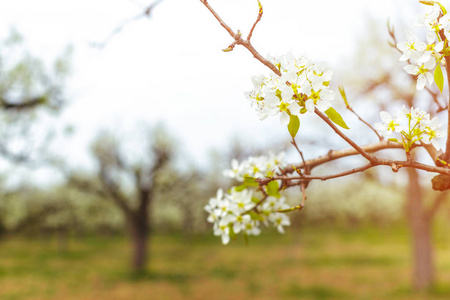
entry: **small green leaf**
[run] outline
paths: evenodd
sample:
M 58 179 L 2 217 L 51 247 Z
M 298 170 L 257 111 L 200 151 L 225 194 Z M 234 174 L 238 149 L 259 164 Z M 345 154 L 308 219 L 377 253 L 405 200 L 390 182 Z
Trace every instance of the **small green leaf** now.
M 240 184 L 242 185 L 237 186 L 233 189 L 235 189 L 235 191 L 240 192 L 244 190 L 244 188 L 245 190 L 247 186 L 244 184 Z
M 253 211 L 251 211 L 247 214 L 249 214 L 252 220 L 260 221 L 264 221 L 264 217 L 257 213 Z
M 236 233 L 234 232 L 232 223 L 231 223 L 228 225 L 229 229 L 229 234 L 231 239 L 235 240 L 236 238 Z
M 252 202 L 254 202 L 256 204 L 260 202 L 261 200 L 255 197 L 253 197 L 251 198 Z
M 258 182 L 255 181 L 255 178 L 251 177 L 244 177 L 244 183 L 242 183 L 248 187 L 255 187 L 259 185 Z
M 393 142 L 397 142 L 398 144 L 398 142 L 397 138 L 389 138 L 388 140 Z
M 281 196 L 278 190 L 279 189 L 279 185 L 277 181 L 272 181 L 267 184 L 267 193 L 268 195 L 273 197 L 280 198 Z
M 285 213 L 297 210 L 300 210 L 304 207 L 301 205 L 297 205 L 297 206 L 285 209 L 280 210 L 276 210 L 278 211 L 276 212 Z
M 298 117 L 299 116 L 293 115 L 290 116 L 290 121 L 288 125 L 288 130 L 292 138 L 296 138 L 295 137 L 299 129 L 300 125 L 300 121 Z
M 442 70 L 440 66 L 440 64 L 439 62 L 435 69 L 434 74 L 434 79 L 436 83 L 437 86 L 441 92 L 442 93 L 444 86 L 444 79 Z
M 339 87 L 338 85 L 339 91 L 341 95 L 341 96 L 343 99 L 347 107 L 349 107 L 349 105 L 345 91 L 343 85 L 339 85 Z
M 336 124 L 345 129 L 349 129 L 349 128 L 345 122 L 342 117 L 334 108 L 331 107 L 325 111 L 325 113 L 330 119 L 332 121 Z

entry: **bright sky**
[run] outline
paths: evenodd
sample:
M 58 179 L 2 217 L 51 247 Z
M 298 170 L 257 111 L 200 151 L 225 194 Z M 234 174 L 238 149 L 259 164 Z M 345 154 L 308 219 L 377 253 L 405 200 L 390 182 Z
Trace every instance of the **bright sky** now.
M 151 19 L 143 18 L 126 26 L 102 50 L 91 47 L 91 42 L 101 42 L 123 21 L 141 12 L 143 7 L 152 2 L 132 0 L 65 0 L 24 0 L 0 1 L 0 36 L 5 37 L 10 26 L 16 27 L 24 36 L 33 53 L 50 60 L 69 44 L 74 45 L 73 74 L 68 83 L 67 95 L 71 103 L 63 115 L 67 123 L 73 124 L 76 131 L 74 138 L 60 148 L 78 165 L 88 163 L 88 144 L 100 128 L 110 128 L 124 132 L 137 126 L 138 122 L 164 122 L 181 142 L 180 148 L 200 163 L 206 163 L 205 157 L 210 149 L 225 147 L 228 140 L 235 132 L 253 142 L 266 142 L 288 134 L 277 119 L 260 122 L 242 94 L 252 88 L 251 76 L 268 71 L 244 49 L 238 47 L 231 53 L 222 52 L 232 41 L 227 32 L 223 29 L 199 0 L 165 0 L 154 9 Z M 396 15 L 400 14 L 412 19 L 420 5 L 418 1 L 396 0 L 341 0 L 262 0 L 264 15 L 253 35 L 253 44 L 262 55 L 284 53 L 290 50 L 298 54 L 306 53 L 313 58 L 337 66 L 341 58 L 350 53 L 357 42 L 356 35 L 364 32 L 364 19 L 373 15 L 384 23 L 389 18 L 395 24 Z M 258 9 L 256 0 L 209 0 L 210 4 L 234 30 L 240 29 L 245 36 L 255 19 Z

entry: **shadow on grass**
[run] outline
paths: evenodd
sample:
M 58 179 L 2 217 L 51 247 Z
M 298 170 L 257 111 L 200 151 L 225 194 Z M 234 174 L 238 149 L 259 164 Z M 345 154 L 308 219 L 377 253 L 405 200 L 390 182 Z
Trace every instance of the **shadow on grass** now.
M 139 272 L 122 272 L 115 275 L 115 279 L 124 280 L 130 282 L 156 281 L 162 281 L 174 283 L 178 284 L 182 284 L 187 282 L 194 277 L 190 274 L 178 272 L 172 272 L 143 271 Z
M 229 268 L 222 266 L 217 266 L 210 271 L 211 276 L 222 279 L 231 280 L 229 279 L 234 279 L 237 275 L 237 271 L 234 269 Z
M 372 266 L 389 266 L 400 265 L 404 262 L 395 258 L 384 256 L 376 257 L 372 257 L 357 255 L 359 256 L 323 256 L 315 258 L 306 258 L 301 261 L 304 265 L 315 267 L 325 266 L 329 267 L 334 266 L 347 266 L 351 267 Z
M 296 283 L 292 283 L 286 287 L 283 291 L 284 296 L 294 297 L 298 299 L 304 298 L 315 299 L 351 299 L 350 295 L 338 290 L 329 287 L 323 286 L 308 286 L 303 287 Z
M 425 291 L 418 292 L 410 287 L 402 287 L 394 290 L 387 296 L 396 297 L 405 297 L 421 295 L 424 299 L 427 299 L 427 297 L 433 296 L 433 298 L 450 299 L 450 288 L 448 285 L 440 284 L 436 284 L 436 285 Z

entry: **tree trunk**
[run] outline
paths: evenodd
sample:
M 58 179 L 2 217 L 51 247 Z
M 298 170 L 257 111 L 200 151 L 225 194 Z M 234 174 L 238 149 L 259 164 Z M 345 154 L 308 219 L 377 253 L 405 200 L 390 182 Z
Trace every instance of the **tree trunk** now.
M 140 273 L 144 272 L 148 257 L 147 253 L 148 233 L 147 228 L 143 227 L 141 222 L 136 221 L 138 220 L 132 220 L 130 226 L 133 250 L 132 261 L 132 270 L 136 273 Z
M 408 168 L 409 183 L 407 195 L 407 203 L 408 217 L 412 236 L 413 262 L 414 267 L 413 272 L 413 286 L 415 290 L 425 290 L 430 288 L 433 284 L 435 278 L 433 252 L 433 247 L 431 237 L 431 219 L 428 215 L 423 202 L 423 195 L 419 180 L 419 176 L 416 169 Z
M 147 251 L 150 238 L 150 221 L 148 212 L 151 200 L 150 191 L 143 188 L 140 192 L 140 199 L 138 210 L 130 216 L 129 221 L 133 246 L 133 251 L 132 268 L 135 273 L 141 273 L 145 271 L 146 264 L 149 260 L 148 251 Z

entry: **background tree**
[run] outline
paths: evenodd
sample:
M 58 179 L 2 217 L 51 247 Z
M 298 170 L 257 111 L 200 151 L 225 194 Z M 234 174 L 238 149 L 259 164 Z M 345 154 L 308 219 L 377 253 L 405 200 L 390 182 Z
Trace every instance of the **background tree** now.
M 24 39 L 15 29 L 11 29 L 9 37 L 1 43 L 0 54 L 0 159 L 3 160 L 2 183 L 9 182 L 13 168 L 19 165 L 34 169 L 42 167 L 53 166 L 54 154 L 49 151 L 49 145 L 58 130 L 53 127 L 56 120 L 53 116 L 60 112 L 65 105 L 64 87 L 66 79 L 70 72 L 69 64 L 71 49 L 67 48 L 62 55 L 49 65 L 39 58 L 30 53 L 25 46 Z M 15 224 L 15 228 L 5 225 L 6 211 L 0 207 L 0 233 L 23 228 L 52 211 L 44 207 L 32 212 L 26 217 L 21 218 L 20 222 Z M 22 185 L 2 184 L 0 195 L 0 202 L 24 190 Z
M 148 259 L 148 249 L 152 228 L 152 205 L 155 195 L 160 187 L 157 184 L 163 170 L 170 162 L 173 156 L 173 145 L 165 129 L 160 125 L 152 129 L 146 128 L 139 129 L 141 134 L 133 133 L 139 136 L 138 140 L 133 143 L 126 139 L 121 139 L 113 133 L 106 131 L 100 132 L 91 147 L 93 155 L 98 163 L 97 176 L 100 184 L 96 185 L 84 179 L 72 176 L 69 183 L 87 192 L 92 192 L 108 199 L 121 211 L 127 225 L 133 248 L 132 267 L 135 272 L 140 273 L 144 271 Z
M 438 89 L 434 87 L 427 87 L 425 92 L 418 92 L 415 88 L 415 78 L 403 71 L 399 59 L 402 53 L 397 48 L 398 40 L 393 27 L 388 24 L 388 30 L 375 20 L 369 20 L 366 25 L 368 29 L 365 34 L 360 37 L 357 50 L 350 61 L 346 65 L 351 67 L 342 70 L 342 79 L 347 81 L 346 89 L 350 99 L 356 99 L 352 103 L 357 110 L 364 112 L 363 106 L 372 105 L 378 106 L 377 110 L 393 111 L 396 106 L 405 104 L 409 107 L 426 107 L 428 111 L 432 111 L 441 116 L 445 108 Z M 401 173 L 407 181 L 405 188 L 405 212 L 411 232 L 412 248 L 413 284 L 416 289 L 421 290 L 430 288 L 435 282 L 434 260 L 432 236 L 432 224 L 438 210 L 447 199 L 447 194 L 433 191 L 430 186 L 424 187 L 424 181 L 431 179 L 426 174 L 422 174 L 416 169 L 411 168 Z M 358 76 L 354 73 L 348 72 L 349 69 L 353 70 L 359 69 Z M 378 172 L 380 176 L 387 176 L 394 178 L 385 172 Z M 370 118 L 370 114 L 363 113 L 365 119 Z M 376 123 L 374 118 L 370 123 Z M 417 153 L 422 157 L 424 153 Z M 401 40 L 407 38 L 402 36 Z

